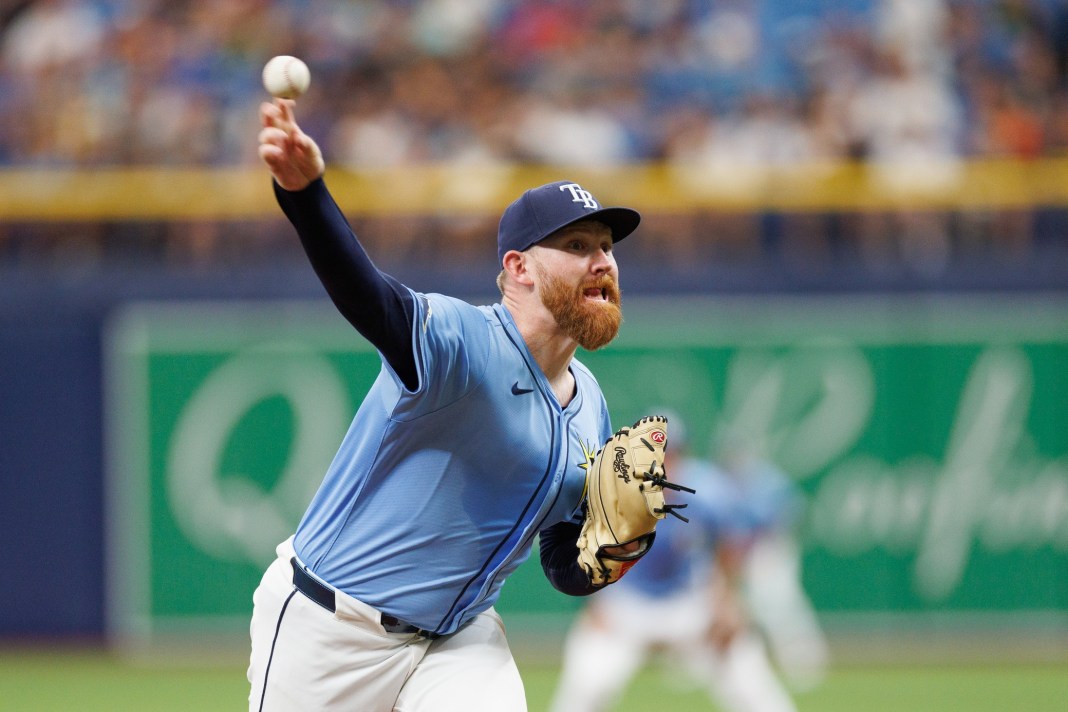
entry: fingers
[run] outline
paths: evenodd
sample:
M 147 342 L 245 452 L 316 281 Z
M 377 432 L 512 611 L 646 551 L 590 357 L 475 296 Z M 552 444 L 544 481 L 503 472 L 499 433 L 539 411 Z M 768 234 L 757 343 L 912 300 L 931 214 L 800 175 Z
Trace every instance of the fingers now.
M 297 154 L 310 158 L 318 152 L 316 143 L 308 136 L 298 129 L 295 134 L 289 136 L 290 145 Z
M 281 147 L 287 142 L 289 135 L 283 130 L 273 126 L 269 126 L 262 129 L 259 134 L 258 138 L 259 144 L 270 144 Z
M 299 128 L 294 117 L 295 101 L 276 99 L 272 102 L 264 102 L 260 104 L 261 129 L 258 136 L 259 145 L 258 152 L 260 159 L 267 165 L 278 184 L 288 190 L 301 190 L 323 173 L 325 167 L 321 153 L 316 143 Z
M 282 129 L 288 133 L 292 133 L 298 129 L 294 112 L 295 102 L 291 100 L 275 99 L 274 102 L 262 102 L 260 108 L 261 124 L 265 127 L 271 126 Z
M 259 156 L 263 162 L 272 169 L 276 169 L 283 166 L 285 159 L 282 150 L 277 146 L 269 144 L 261 144 L 258 150 Z
M 262 128 L 258 137 L 260 157 L 269 163 L 268 156 L 275 161 L 279 161 L 285 158 L 298 162 L 310 161 L 313 165 L 317 160 L 317 148 L 313 141 L 305 134 L 298 129 L 293 133 L 287 133 L 283 129 L 273 126 Z M 315 170 L 314 164 L 309 170 Z
M 260 131 L 259 140 L 261 144 L 270 144 L 292 153 L 296 158 L 315 153 L 315 147 L 310 137 L 303 133 L 294 119 L 294 110 L 295 102 L 291 100 L 275 99 L 273 103 L 263 102 L 260 107 L 261 121 L 264 128 Z
M 259 134 L 259 146 L 258 150 L 260 158 L 272 168 L 277 168 L 286 157 L 289 139 L 288 135 L 282 130 L 273 126 L 269 126 L 262 129 Z
M 279 99 L 275 99 L 275 103 L 279 109 L 284 121 L 296 125 L 294 112 L 295 104 L 295 100 Z
M 290 137 L 283 129 L 271 125 L 260 130 L 259 141 L 258 153 L 261 160 L 274 172 L 284 170 L 286 166 L 292 159 Z
M 267 102 L 262 102 L 259 107 L 260 112 L 261 125 L 265 127 L 272 126 L 277 126 L 281 119 L 278 109 L 274 104 Z

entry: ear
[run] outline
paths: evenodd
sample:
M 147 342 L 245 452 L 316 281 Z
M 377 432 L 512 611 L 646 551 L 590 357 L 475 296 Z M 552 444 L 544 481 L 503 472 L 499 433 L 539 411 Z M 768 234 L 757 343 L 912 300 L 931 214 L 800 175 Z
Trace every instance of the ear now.
M 513 280 L 520 284 L 527 286 L 532 286 L 534 282 L 530 261 L 531 257 L 529 252 L 520 252 L 512 249 L 505 254 L 502 263 L 503 268 Z

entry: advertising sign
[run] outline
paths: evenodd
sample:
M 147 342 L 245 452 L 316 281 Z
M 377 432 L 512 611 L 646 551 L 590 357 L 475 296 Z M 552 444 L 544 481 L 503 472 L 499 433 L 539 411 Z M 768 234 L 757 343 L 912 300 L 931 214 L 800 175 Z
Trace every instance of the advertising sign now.
M 738 434 L 795 482 L 807 502 L 800 528 L 804 585 L 820 615 L 883 622 L 914 618 L 975 621 L 1010 616 L 1062 620 L 1068 605 L 1068 303 L 1035 299 L 853 298 L 628 300 L 620 339 L 599 352 L 578 354 L 602 383 L 617 428 L 663 406 L 681 415 L 695 454 L 713 458 L 725 433 Z M 158 633 L 247 629 L 253 590 L 277 543 L 291 534 L 381 362 L 377 354 L 327 303 L 133 304 L 114 317 L 108 334 L 108 394 L 111 617 L 114 634 L 144 639 Z M 503 613 L 569 613 L 581 604 L 550 589 L 533 556 L 506 585 L 498 609 Z

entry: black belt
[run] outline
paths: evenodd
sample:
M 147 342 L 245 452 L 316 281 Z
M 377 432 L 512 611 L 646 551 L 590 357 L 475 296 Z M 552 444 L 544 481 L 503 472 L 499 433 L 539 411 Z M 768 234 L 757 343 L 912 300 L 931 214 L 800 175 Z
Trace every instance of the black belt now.
M 291 560 L 293 571 L 293 583 L 295 588 L 314 602 L 332 613 L 336 612 L 334 590 L 317 580 L 305 571 L 294 556 Z M 389 633 L 412 635 L 418 635 L 424 638 L 432 639 L 440 637 L 440 634 L 418 628 L 388 614 L 381 613 L 380 622 L 385 631 Z

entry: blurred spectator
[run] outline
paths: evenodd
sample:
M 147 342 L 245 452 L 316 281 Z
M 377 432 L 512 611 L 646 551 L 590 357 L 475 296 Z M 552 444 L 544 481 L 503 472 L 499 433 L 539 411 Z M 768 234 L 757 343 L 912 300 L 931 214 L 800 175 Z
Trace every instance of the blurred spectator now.
M 15 15 L 7 28 L 3 54 L 4 63 L 14 72 L 27 75 L 44 75 L 51 69 L 60 68 L 80 62 L 88 62 L 97 51 L 105 35 L 104 18 L 94 3 L 84 0 L 38 0 L 31 3 L 25 3 L 23 9 Z
M 515 144 L 521 159 L 528 162 L 566 166 L 606 166 L 626 163 L 631 153 L 626 130 L 610 113 L 596 104 L 590 104 L 575 90 L 563 90 L 553 97 L 529 97 L 520 111 L 515 129 Z
M 878 267 L 899 264 L 932 275 L 940 273 L 949 257 L 948 215 L 944 212 L 910 206 L 917 198 L 954 192 L 961 172 L 960 137 L 963 131 L 960 112 L 948 82 L 937 73 L 912 69 L 902 48 L 894 48 L 877 55 L 875 73 L 853 96 L 848 108 L 848 118 L 854 144 L 869 163 L 872 182 L 876 191 L 900 204 L 901 208 L 880 212 L 868 212 L 860 237 L 863 255 Z

